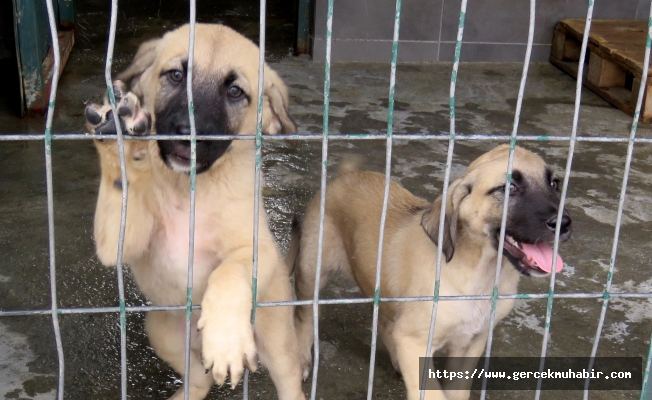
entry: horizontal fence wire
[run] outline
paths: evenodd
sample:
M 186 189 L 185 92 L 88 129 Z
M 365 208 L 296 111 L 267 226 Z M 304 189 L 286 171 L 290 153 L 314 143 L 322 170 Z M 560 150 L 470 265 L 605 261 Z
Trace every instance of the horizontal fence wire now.
M 56 314 L 106 313 L 120 312 L 120 307 L 93 307 L 63 308 L 59 307 Z M 186 305 L 172 305 L 168 306 L 125 306 L 125 312 L 130 313 L 157 311 L 186 310 Z M 354 304 L 374 303 L 374 298 L 339 298 L 337 299 L 319 299 L 318 304 L 323 305 Z M 604 299 L 605 292 L 592 292 L 590 293 L 554 293 L 553 299 Z M 378 302 L 420 302 L 435 301 L 434 296 L 408 296 L 404 297 L 380 297 Z M 439 296 L 436 301 L 458 301 L 491 300 L 493 295 L 461 295 L 457 296 Z M 44 315 L 51 314 L 52 310 L 44 309 L 30 310 L 0 311 L 0 317 L 35 315 Z M 296 300 L 294 301 L 264 302 L 258 302 L 257 307 L 297 306 L 313 304 L 313 300 Z M 498 295 L 497 300 L 514 299 L 548 299 L 550 295 L 543 293 L 530 293 L 526 294 L 512 294 Z M 609 298 L 635 299 L 652 299 L 652 293 L 610 292 Z M 193 305 L 192 310 L 200 310 L 202 305 Z
M 549 342 L 553 299 L 597 299 L 603 302 L 591 353 L 591 361 L 597 354 L 609 302 L 611 298 L 652 299 L 652 293 L 611 292 L 614 271 L 630 168 L 636 143 L 652 143 L 652 138 L 635 137 L 648 75 L 642 77 L 629 137 L 577 135 L 579 120 L 584 63 L 579 62 L 572 130 L 570 135 L 553 135 L 517 134 L 533 41 L 536 1 L 530 0 L 530 20 L 526 53 L 511 135 L 501 134 L 471 134 L 455 133 L 455 90 L 462 43 L 464 28 L 467 0 L 461 0 L 458 33 L 455 50 L 450 90 L 450 132 L 437 134 L 398 134 L 393 132 L 393 107 L 401 9 L 401 0 L 396 1 L 395 21 L 391 65 L 387 133 L 367 133 L 329 134 L 330 76 L 334 0 L 327 1 L 326 57 L 324 79 L 324 110 L 322 134 L 262 135 L 262 114 L 264 75 L 266 0 L 260 0 L 259 66 L 257 127 L 255 135 L 201 134 L 199 140 L 254 140 L 256 148 L 253 248 L 252 261 L 252 307 L 251 322 L 253 326 L 257 307 L 313 305 L 314 364 L 310 399 L 316 399 L 317 381 L 319 365 L 319 305 L 354 304 L 374 304 L 367 398 L 372 399 L 375 362 L 379 305 L 384 302 L 433 302 L 427 351 L 428 356 L 431 352 L 439 301 L 491 300 L 490 328 L 485 352 L 487 369 L 490 360 L 497 300 L 506 299 L 546 299 L 547 303 L 541 354 L 541 369 L 543 368 Z M 504 295 L 497 293 L 502 257 L 497 258 L 494 286 L 492 295 L 439 296 L 442 251 L 438 248 L 434 296 L 393 297 L 383 298 L 380 294 L 384 225 L 389 194 L 393 140 L 418 140 L 449 141 L 442 197 L 446 198 L 450 178 L 455 141 L 509 141 L 510 147 L 504 204 L 498 248 L 503 249 L 510 182 L 516 139 L 520 141 L 568 142 L 569 146 L 553 246 L 553 263 L 548 292 Z M 54 66 L 44 134 L 13 133 L 0 135 L 0 141 L 22 141 L 43 140 L 45 145 L 46 190 L 47 199 L 51 309 L 25 310 L 0 310 L 0 317 L 46 315 L 52 318 L 58 361 L 58 399 L 64 399 L 65 362 L 58 315 L 96 313 L 118 313 L 120 319 L 121 399 L 127 399 L 126 313 L 186 310 L 184 399 L 189 399 L 190 330 L 193 310 L 201 310 L 201 306 L 192 303 L 196 181 L 196 146 L 198 138 L 195 126 L 192 90 L 192 74 L 196 12 L 196 0 L 190 0 L 187 93 L 191 135 L 165 135 L 131 136 L 122 132 L 120 124 L 116 124 L 116 135 L 102 135 L 102 139 L 117 140 L 122 184 L 121 214 L 117 260 L 118 298 L 119 306 L 63 308 L 57 304 L 53 185 L 51 145 L 53 140 L 95 140 L 97 135 L 74 133 L 52 133 L 52 127 L 61 60 L 57 38 L 57 25 L 51 0 L 46 0 L 54 60 Z M 126 306 L 122 265 L 128 193 L 124 140 L 189 140 L 191 144 L 189 255 L 188 259 L 187 304 L 178 306 Z M 320 216 L 319 236 L 314 295 L 312 300 L 257 302 L 258 245 L 260 198 L 262 175 L 261 165 L 263 140 L 287 140 L 322 141 Z M 378 248 L 374 298 L 319 299 L 323 246 L 327 164 L 329 140 L 386 140 L 386 179 Z M 571 173 L 576 142 L 611 143 L 627 143 L 627 149 L 608 273 L 604 292 L 554 293 L 561 222 Z M 117 20 L 118 0 L 112 0 L 105 74 L 109 102 L 116 116 L 116 104 L 111 75 Z M 589 0 L 579 60 L 585 60 L 593 10 L 594 0 Z M 652 31 L 652 6 L 649 19 L 643 71 L 648 70 Z M 641 399 L 646 395 L 652 360 L 652 342 L 647 355 Z M 439 244 L 443 239 L 446 201 L 442 201 L 439 234 Z M 245 370 L 244 399 L 248 398 L 249 374 Z M 539 399 L 541 392 L 540 379 L 534 399 Z M 486 398 L 486 376 L 480 398 Z M 589 389 L 587 380 L 583 398 L 588 399 Z
M 509 141 L 512 136 L 504 134 L 468 134 L 458 133 L 454 135 L 456 141 Z M 400 140 L 449 141 L 451 133 L 433 134 L 399 134 L 393 133 L 393 139 Z M 362 133 L 358 134 L 329 134 L 329 140 L 339 141 L 344 140 L 386 140 L 388 135 L 377 133 Z M 264 140 L 275 141 L 297 140 L 306 141 L 319 141 L 323 140 L 323 134 L 303 134 L 269 135 L 263 134 Z M 575 136 L 575 142 L 616 143 L 629 143 L 631 138 L 614 136 Z M 561 135 L 559 136 L 518 134 L 518 141 L 555 142 L 561 142 L 573 140 L 571 136 Z M 169 135 L 158 134 L 146 136 L 124 136 L 125 140 L 149 141 L 174 140 L 190 140 L 191 135 Z M 0 134 L 0 141 L 40 141 L 46 139 L 44 134 Z M 240 140 L 256 140 L 256 135 L 206 135 L 202 134 L 198 137 L 203 141 Z M 94 140 L 99 139 L 99 135 L 73 134 L 60 134 L 52 134 L 50 140 Z M 644 138 L 638 137 L 633 139 L 634 143 L 652 143 L 652 138 Z M 118 136 L 109 134 L 102 134 L 101 140 L 115 140 Z

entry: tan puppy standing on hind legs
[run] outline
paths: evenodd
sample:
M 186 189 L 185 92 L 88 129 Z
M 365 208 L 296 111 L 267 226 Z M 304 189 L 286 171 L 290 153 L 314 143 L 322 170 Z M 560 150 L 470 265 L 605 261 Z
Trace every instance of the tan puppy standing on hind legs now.
M 485 154 L 472 163 L 464 176 L 452 182 L 448 190 L 441 273 L 440 296 L 491 295 L 495 277 L 509 150 L 505 144 Z M 553 240 L 559 205 L 559 180 L 540 157 L 520 147 L 515 147 L 502 266 L 499 282 L 499 294 L 516 294 L 520 275 L 546 276 L 552 271 L 552 250 L 548 242 Z M 341 272 L 353 279 L 367 297 L 373 297 L 374 293 L 380 220 L 384 194 L 385 175 L 373 172 L 348 172 L 327 185 L 321 277 L 322 289 L 334 272 Z M 434 292 L 441 197 L 431 204 L 417 197 L 392 181 L 387 209 L 380 288 L 380 297 L 432 296 Z M 415 302 L 381 302 L 379 317 L 379 336 L 389 352 L 394 367 L 402 374 L 410 400 L 419 399 L 419 359 L 426 353 L 433 302 Z M 448 357 L 468 357 L 474 368 L 473 360 L 483 354 L 488 336 L 491 300 L 440 301 L 433 341 L 433 351 L 446 351 Z M 320 200 L 318 195 L 309 203 L 300 232 L 294 229 L 289 260 L 294 267 L 297 298 L 303 300 L 313 298 L 316 269 Z M 304 380 L 309 376 L 313 341 L 313 322 L 312 305 L 296 307 L 295 321 L 302 360 Z M 459 390 L 443 383 L 443 390 L 426 391 L 426 399 L 468 399 L 470 382 L 464 381 L 468 385 Z M 515 304 L 513 299 L 498 300 L 495 319 L 496 324 L 509 313 Z M 565 210 L 561 224 L 560 241 L 566 241 L 571 235 L 571 219 Z M 557 261 L 557 273 L 564 266 L 560 257 Z
M 215 381 L 221 385 L 229 374 L 234 388 L 246 368 L 256 370 L 256 354 L 267 367 L 282 400 L 300 400 L 305 398 L 301 386 L 301 372 L 291 307 L 266 307 L 257 310 L 254 330 L 251 326 L 255 143 L 250 140 L 200 140 L 203 134 L 255 134 L 256 122 L 259 50 L 252 42 L 225 26 L 197 24 L 193 76 L 194 108 L 197 133 L 197 165 L 194 252 L 193 303 L 202 305 L 201 311 L 193 311 L 189 384 L 190 400 L 204 399 Z M 123 261 L 129 265 L 139 288 L 154 306 L 186 305 L 189 234 L 189 198 L 190 144 L 187 140 L 151 141 L 124 140 L 129 193 Z M 118 112 L 124 132 L 134 135 L 155 134 L 190 134 L 186 90 L 189 29 L 186 25 L 158 39 L 143 43 L 130 66 L 114 82 Z M 100 157 L 102 174 L 95 218 L 95 238 L 99 260 L 106 265 L 115 265 L 120 225 L 122 185 L 117 143 L 113 140 L 97 140 L 96 144 Z M 257 301 L 286 301 L 291 299 L 289 272 L 267 223 L 266 211 L 260 206 Z M 185 375 L 185 310 L 148 312 L 144 328 L 156 353 L 181 375 Z M 286 87 L 276 73 L 265 65 L 263 133 L 295 133 L 296 127 L 287 113 L 288 97 Z M 107 101 L 102 105 L 90 104 L 85 111 L 89 126 L 94 134 L 115 133 L 115 120 Z M 183 385 L 171 399 L 183 399 Z

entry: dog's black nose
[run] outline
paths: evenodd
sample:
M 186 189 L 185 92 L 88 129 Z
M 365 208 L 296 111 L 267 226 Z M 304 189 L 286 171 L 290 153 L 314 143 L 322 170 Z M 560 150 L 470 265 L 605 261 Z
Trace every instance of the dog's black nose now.
M 563 215 L 562 218 L 560 229 L 560 234 L 564 234 L 564 233 L 568 232 L 569 228 L 571 224 L 571 218 L 567 215 Z M 550 217 L 546 222 L 547 227 L 552 231 L 554 231 L 556 227 L 557 219 L 557 215 Z
M 189 126 L 177 126 L 175 130 L 176 135 L 177 134 L 184 135 L 189 135 L 191 134 L 191 130 Z

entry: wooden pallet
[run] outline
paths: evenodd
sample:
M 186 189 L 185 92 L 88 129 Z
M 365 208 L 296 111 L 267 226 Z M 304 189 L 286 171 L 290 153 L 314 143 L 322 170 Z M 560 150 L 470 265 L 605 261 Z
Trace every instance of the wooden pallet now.
M 641 81 L 648 24 L 647 20 L 593 20 L 590 31 L 587 55 L 585 62 L 583 84 L 604 99 L 631 116 L 633 116 Z M 553 38 L 550 62 L 577 79 L 581 44 L 586 20 L 580 19 L 567 19 L 560 22 L 556 27 Z M 652 121 L 652 91 L 648 90 L 652 84 L 650 70 L 647 70 L 648 77 L 639 121 L 647 123 Z

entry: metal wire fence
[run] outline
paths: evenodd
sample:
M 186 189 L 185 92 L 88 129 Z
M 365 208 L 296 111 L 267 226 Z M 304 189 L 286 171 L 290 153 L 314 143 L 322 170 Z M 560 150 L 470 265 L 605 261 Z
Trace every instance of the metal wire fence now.
M 485 354 L 487 367 L 490 360 L 497 300 L 503 299 L 547 299 L 547 304 L 541 353 L 543 369 L 548 347 L 554 299 L 573 298 L 602 299 L 602 307 L 590 357 L 596 357 L 610 298 L 652 298 L 652 293 L 611 292 L 623 211 L 633 151 L 636 143 L 652 143 L 652 139 L 635 137 L 647 79 L 652 33 L 652 7 L 649 20 L 642 77 L 629 137 L 591 136 L 577 136 L 584 63 L 579 61 L 571 136 L 518 135 L 519 121 L 530 61 L 534 32 L 536 0 L 530 0 L 530 16 L 527 46 L 511 135 L 456 134 L 456 102 L 455 91 L 463 39 L 467 0 L 462 0 L 450 86 L 450 132 L 446 134 L 393 134 L 394 103 L 402 1 L 396 1 L 390 75 L 387 129 L 386 134 L 345 134 L 329 137 L 330 79 L 334 0 L 328 0 L 326 32 L 326 57 L 324 75 L 323 134 L 303 134 L 279 136 L 262 136 L 262 117 L 266 16 L 266 0 L 260 0 L 259 65 L 257 127 L 255 135 L 202 135 L 202 140 L 254 140 L 256 152 L 255 165 L 255 186 L 252 287 L 253 304 L 251 318 L 253 325 L 258 307 L 292 306 L 312 304 L 314 313 L 314 362 L 310 399 L 315 400 L 319 368 L 319 330 L 318 309 L 320 305 L 373 303 L 373 320 L 367 398 L 372 399 L 377 344 L 379 304 L 385 302 L 433 301 L 427 353 L 430 354 L 439 301 L 491 300 L 490 329 Z M 498 257 L 492 295 L 439 296 L 442 251 L 437 254 L 435 289 L 432 296 L 389 298 L 380 297 L 382 246 L 391 175 L 392 142 L 396 139 L 449 141 L 442 196 L 446 198 L 451 171 L 455 142 L 507 140 L 510 146 L 506 188 L 510 185 L 515 144 L 519 141 L 565 141 L 569 144 L 554 241 L 551 273 L 548 293 L 498 295 L 498 282 L 503 257 Z M 196 12 L 196 0 L 190 0 L 190 24 L 187 89 L 190 135 L 155 135 L 140 137 L 123 136 L 120 124 L 116 124 L 117 135 L 103 135 L 107 139 L 117 139 L 122 180 L 122 209 L 117 264 L 119 306 L 96 308 L 58 308 L 57 297 L 51 140 L 88 140 L 94 137 L 83 134 L 52 134 L 52 127 L 59 76 L 53 73 L 44 134 L 12 134 L 0 136 L 0 141 L 44 140 L 45 149 L 51 306 L 49 310 L 0 310 L 0 316 L 51 315 L 58 357 L 58 399 L 64 399 L 65 362 L 58 315 L 89 313 L 120 313 L 121 399 L 127 399 L 126 314 L 147 311 L 186 310 L 185 367 L 189 372 L 191 312 L 201 308 L 192 302 L 196 163 L 196 135 L 192 87 Z M 191 152 L 188 277 L 186 306 L 148 306 L 126 307 L 125 300 L 122 258 L 126 219 L 128 184 L 124 150 L 124 140 L 190 140 Z M 258 233 L 261 183 L 261 154 L 264 140 L 322 140 L 320 219 L 316 282 L 313 300 L 278 302 L 257 302 Z M 319 293 L 322 257 L 328 149 L 329 140 L 384 140 L 386 144 L 385 187 L 380 227 L 374 298 L 320 299 Z M 555 293 L 556 267 L 562 212 L 566 199 L 576 142 L 628 143 L 609 265 L 608 278 L 603 292 L 583 293 Z M 117 115 L 111 75 L 119 0 L 112 0 L 110 26 L 105 68 L 105 81 L 109 99 L 115 115 Z M 595 0 L 588 0 L 585 29 L 581 49 L 580 60 L 585 59 Z M 652 356 L 652 343 L 646 357 L 641 400 L 650 390 L 650 371 Z M 57 27 L 51 0 L 46 0 L 51 37 L 57 39 Z M 499 253 L 503 250 L 508 202 L 504 202 L 499 242 Z M 61 63 L 58 41 L 53 39 L 54 71 L 59 71 Z M 447 203 L 442 201 L 439 225 L 439 243 L 443 243 L 444 219 Z M 248 398 L 248 373 L 244 374 L 244 399 Z M 184 397 L 188 399 L 188 372 L 184 377 L 185 390 Z M 487 396 L 485 376 L 481 398 Z M 540 381 L 534 399 L 541 396 Z M 584 392 L 584 399 L 589 397 L 588 385 Z

